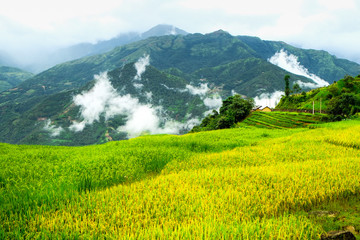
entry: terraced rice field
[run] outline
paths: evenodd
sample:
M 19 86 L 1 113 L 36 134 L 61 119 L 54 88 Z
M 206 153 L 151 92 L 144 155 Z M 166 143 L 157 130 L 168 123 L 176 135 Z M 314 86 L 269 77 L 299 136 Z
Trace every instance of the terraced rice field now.
M 307 127 L 312 124 L 321 123 L 320 119 L 322 115 L 318 114 L 313 115 L 308 113 L 302 113 L 280 112 L 253 112 L 249 117 L 244 120 L 241 124 L 265 128 L 272 128 L 276 129 L 289 128 L 296 128 Z

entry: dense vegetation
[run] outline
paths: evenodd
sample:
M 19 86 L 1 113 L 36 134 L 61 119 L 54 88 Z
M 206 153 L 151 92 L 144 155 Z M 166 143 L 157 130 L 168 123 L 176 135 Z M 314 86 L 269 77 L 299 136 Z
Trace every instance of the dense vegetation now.
M 278 109 L 303 109 L 312 110 L 314 101 L 314 108 L 317 112 L 321 110 L 328 113 L 330 119 L 337 120 L 350 117 L 360 111 L 360 75 L 355 78 L 347 75 L 342 79 L 334 83 L 327 87 L 320 88 L 298 94 L 294 94 L 289 96 L 284 96 L 276 107 Z
M 340 212 L 339 218 L 312 217 L 313 210 L 342 211 L 347 202 L 355 205 L 360 192 L 359 158 L 360 121 L 354 120 L 320 125 L 315 128 L 277 129 L 255 128 L 247 125 L 240 128 L 197 133 L 180 136 L 145 136 L 126 141 L 114 142 L 96 146 L 76 147 L 24 146 L 0 144 L 0 239 L 55 239 L 59 238 L 74 239 L 172 239 L 177 238 L 210 239 L 318 239 L 326 231 L 337 230 L 350 225 L 359 230 L 360 226 L 357 217 L 360 212 L 353 207 L 353 219 Z
M 32 74 L 24 71 L 17 68 L 2 66 L 0 66 L 0 92 L 13 88 L 18 85 L 22 82 L 32 77 L 34 75 Z
M 230 128 L 235 126 L 235 124 L 241 121 L 246 118 L 254 107 L 254 101 L 251 99 L 243 99 L 240 95 L 236 94 L 236 95 L 228 97 L 227 99 L 223 101 L 222 105 L 219 111 L 213 110 L 212 114 L 210 114 L 203 119 L 200 125 L 194 127 L 190 132 L 195 132 L 212 130 Z

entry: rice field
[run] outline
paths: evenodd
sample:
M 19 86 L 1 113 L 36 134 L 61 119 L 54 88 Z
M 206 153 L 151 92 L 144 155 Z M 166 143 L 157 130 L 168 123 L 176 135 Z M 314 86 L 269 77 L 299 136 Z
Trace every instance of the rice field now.
M 294 128 L 307 127 L 312 124 L 322 123 L 320 121 L 322 114 L 316 114 L 314 115 L 309 113 L 275 112 L 253 112 L 250 116 L 240 123 L 240 125 L 246 125 L 259 127 L 264 128 L 277 129 L 290 128 Z
M 360 192 L 360 121 L 352 120 L 334 123 L 319 124 L 314 128 L 276 129 L 260 128 L 244 125 L 234 129 L 195 133 L 181 136 L 163 135 L 138 137 L 127 141 L 113 142 L 97 146 L 75 147 L 25 146 L 0 144 L 0 239 L 319 239 L 325 231 L 322 225 L 308 217 L 308 211 L 324 204 L 356 198 Z

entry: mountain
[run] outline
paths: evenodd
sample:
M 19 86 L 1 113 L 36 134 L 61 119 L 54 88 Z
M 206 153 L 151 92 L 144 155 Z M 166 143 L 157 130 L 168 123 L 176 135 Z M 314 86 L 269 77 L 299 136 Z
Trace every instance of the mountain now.
M 235 93 L 254 98 L 284 90 L 284 76 L 289 73 L 292 84 L 301 83 L 304 90 L 331 83 L 336 76 L 343 74 L 356 75 L 360 74 L 360 65 L 343 59 L 339 59 L 323 51 L 298 49 L 282 42 L 264 41 L 255 37 L 233 36 L 224 31 L 220 30 L 209 34 L 169 35 L 149 38 L 118 47 L 108 52 L 83 58 L 60 64 L 37 75 L 19 85 L 17 90 L 0 92 L 0 141 L 14 143 L 68 145 L 79 145 L 99 143 L 112 139 L 122 139 L 145 133 L 161 133 L 166 132 L 179 133 L 201 119 L 208 112 L 219 107 L 219 102 Z M 122 101 L 127 101 L 132 108 L 123 107 Z M 106 91 L 97 90 L 101 84 Z M 99 73 L 109 71 L 108 76 Z M 101 74 L 94 80 L 94 74 Z M 143 127 L 149 118 L 148 122 L 149 126 Z M 84 104 L 91 100 L 93 104 Z M 118 105 L 112 104 L 120 100 Z M 99 100 L 96 94 L 101 94 Z M 143 116 L 140 111 L 148 115 Z M 171 128 L 166 123 L 172 124 Z
M 151 37 L 159 36 L 172 35 L 186 35 L 190 33 L 187 33 L 187 32 L 172 25 L 160 24 L 143 33 L 140 35 L 141 39 L 145 39 Z
M 46 61 L 42 64 L 36 64 L 39 66 L 33 66 L 30 68 L 36 72 L 40 70 L 44 70 L 57 64 L 88 56 L 104 53 L 110 51 L 116 47 L 117 47 L 134 42 L 151 37 L 157 36 L 174 35 L 187 35 L 187 32 L 174 26 L 170 25 L 158 25 L 143 33 L 135 32 L 131 32 L 120 34 L 117 36 L 108 40 L 99 41 L 95 44 L 91 43 L 81 43 L 68 47 L 60 49 L 50 54 L 46 57 Z
M 32 77 L 34 75 L 33 74 L 22 70 L 17 68 L 10 67 L 4 66 L 0 66 L 0 92 L 13 88 L 22 82 Z
M 148 64 L 139 77 L 135 63 L 129 63 L 106 74 L 97 75 L 95 79 L 80 89 L 61 92 L 28 101 L 22 104 L 12 104 L 0 105 L 1 123 L 14 128 L 0 128 L 0 141 L 5 142 L 28 144 L 74 145 L 83 145 L 106 142 L 110 139 L 119 140 L 146 133 L 180 133 L 186 131 L 198 122 L 198 118 L 203 117 L 203 113 L 211 108 L 202 99 L 217 100 L 212 93 L 196 93 L 192 91 L 202 91 L 201 87 L 189 85 L 187 81 L 179 77 L 162 72 Z M 132 121 L 139 121 L 145 119 L 146 123 L 139 123 L 132 127 Z M 94 113 L 99 114 L 94 117 Z

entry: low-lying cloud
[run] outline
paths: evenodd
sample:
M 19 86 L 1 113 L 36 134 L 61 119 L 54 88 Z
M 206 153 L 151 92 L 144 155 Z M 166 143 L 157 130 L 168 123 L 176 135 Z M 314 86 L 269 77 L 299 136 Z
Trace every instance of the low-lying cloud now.
M 304 76 L 313 80 L 315 82 L 313 83 L 306 83 L 299 80 L 296 82 L 302 87 L 315 88 L 320 87 L 327 86 L 330 84 L 316 75 L 309 72 L 309 70 L 299 63 L 301 62 L 298 61 L 298 57 L 294 55 L 289 53 L 283 49 L 279 50 L 281 51 L 275 53 L 268 61 L 273 64 L 282 68 L 292 73 L 299 75 Z
M 186 89 L 180 91 L 188 91 L 190 94 L 195 95 L 199 95 L 199 97 L 203 100 L 204 104 L 209 110 L 204 113 L 206 115 L 213 110 L 219 110 L 219 109 L 222 105 L 222 100 L 221 96 L 217 93 L 210 94 L 210 88 L 209 88 L 207 83 L 203 83 L 198 87 L 190 85 L 186 85 Z
M 150 63 L 150 55 L 145 55 L 144 53 L 144 56 L 138 59 L 138 60 L 134 65 L 137 72 L 136 76 L 133 78 L 136 80 L 141 80 L 141 75 L 145 72 L 146 68 Z
M 45 123 L 44 130 L 48 131 L 50 134 L 50 136 L 54 137 L 59 136 L 64 129 L 61 127 L 57 127 L 53 125 L 51 125 L 51 120 L 49 119 L 47 119 Z
M 116 128 L 120 132 L 126 132 L 129 138 L 136 137 L 145 133 L 150 134 L 177 134 L 190 129 L 196 125 L 200 124 L 200 119 L 187 115 L 184 122 L 178 122 L 171 118 L 162 107 L 151 104 L 153 95 L 152 92 L 143 91 L 143 85 L 141 81 L 142 74 L 146 71 L 146 67 L 149 65 L 150 55 L 143 55 L 134 65 L 136 72 L 132 83 L 137 90 L 137 93 L 145 97 L 148 103 L 141 103 L 138 98 L 133 97 L 129 94 L 122 94 L 113 87 L 106 72 L 94 76 L 95 81 L 94 85 L 91 89 L 73 97 L 74 104 L 80 108 L 80 117 L 81 121 L 73 121 L 68 129 L 74 132 L 79 132 L 83 131 L 85 127 L 91 125 L 95 122 L 106 121 L 117 116 L 122 116 L 126 120 L 125 124 Z M 162 84 L 166 89 L 181 93 L 187 92 L 193 95 L 198 95 L 208 109 L 208 112 L 220 108 L 222 104 L 222 100 L 219 94 L 215 93 L 210 93 L 211 89 L 209 88 L 207 83 L 198 86 L 188 85 L 183 89 L 171 88 Z M 58 136 L 64 129 L 60 127 L 57 128 L 48 122 L 44 129 L 49 131 L 52 136 Z
M 199 85 L 201 86 L 197 87 L 190 85 L 186 85 L 186 90 L 188 90 L 192 95 L 196 95 L 205 96 L 209 91 L 210 90 L 207 83 L 203 83 L 205 84 L 201 84 Z
M 285 93 L 282 91 L 276 91 L 272 93 L 262 93 L 261 95 L 257 96 L 254 98 L 255 104 L 256 106 L 265 107 L 267 106 L 271 108 L 274 108 L 280 100 L 283 94 Z
M 106 72 L 95 76 L 95 84 L 93 88 L 74 97 L 74 101 L 75 105 L 80 106 L 80 115 L 83 120 L 80 122 L 73 122 L 69 129 L 76 132 L 82 131 L 87 125 L 92 125 L 95 121 L 99 121 L 102 116 L 107 120 L 116 116 L 121 115 L 126 117 L 126 121 L 125 125 L 119 127 L 117 131 L 126 132 L 129 138 L 136 137 L 144 133 L 155 134 L 161 134 L 165 133 L 172 134 L 177 134 L 184 130 L 188 130 L 200 122 L 197 118 L 189 119 L 184 123 L 178 122 L 169 118 L 163 110 L 161 106 L 154 106 L 151 104 L 146 104 L 140 103 L 138 99 L 133 97 L 129 94 L 124 95 L 120 95 L 112 85 Z M 152 92 L 145 92 L 146 99 L 152 99 Z M 140 78 L 142 75 L 135 75 Z

